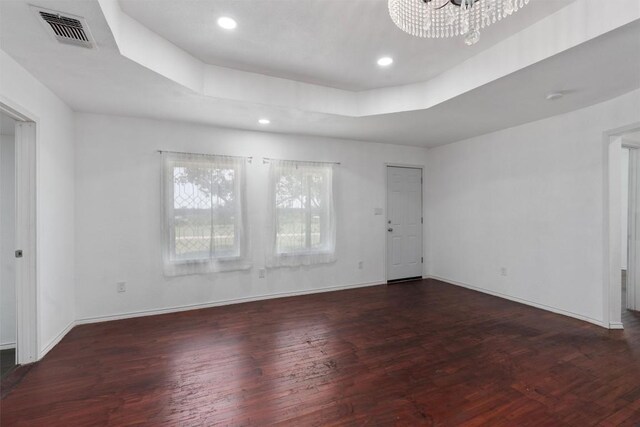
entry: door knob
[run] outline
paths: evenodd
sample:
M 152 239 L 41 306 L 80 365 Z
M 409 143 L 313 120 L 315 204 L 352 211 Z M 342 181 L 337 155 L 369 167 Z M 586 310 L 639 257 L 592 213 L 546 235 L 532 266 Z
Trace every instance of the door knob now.
M 388 228 L 388 232 L 393 232 L 393 228 Z

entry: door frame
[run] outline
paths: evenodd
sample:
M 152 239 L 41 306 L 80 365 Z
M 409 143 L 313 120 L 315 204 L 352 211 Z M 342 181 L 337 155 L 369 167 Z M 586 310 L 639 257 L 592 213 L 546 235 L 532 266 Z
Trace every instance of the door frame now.
M 628 149 L 630 153 L 629 158 L 628 196 L 627 237 L 627 266 L 626 289 L 627 309 L 636 310 L 640 309 L 637 304 L 636 293 L 636 279 L 639 273 L 636 261 L 639 255 L 636 249 L 636 245 L 631 245 L 631 236 L 637 236 L 639 225 L 637 215 L 631 214 L 640 202 L 638 195 L 640 188 L 637 184 L 638 173 L 640 175 L 640 162 L 637 161 L 637 156 L 640 151 L 640 143 L 635 143 L 631 141 L 626 141 L 622 139 L 622 148 Z
M 38 325 L 37 310 L 38 302 L 37 245 L 36 215 L 37 211 L 37 158 L 39 121 L 37 117 L 24 108 L 0 95 L 0 112 L 10 117 L 16 121 L 15 144 L 15 187 L 16 199 L 15 213 L 15 248 L 23 250 L 23 255 L 16 264 L 16 364 L 27 364 L 37 361 L 38 349 Z
M 383 267 L 385 280 L 384 284 L 388 282 L 388 252 L 389 248 L 387 234 L 388 223 L 389 219 L 388 204 L 388 192 L 389 188 L 388 175 L 388 168 L 393 167 L 417 169 L 420 169 L 422 178 L 421 185 L 421 215 L 423 219 L 421 226 L 422 236 L 422 255 L 423 259 L 422 268 L 422 279 L 426 278 L 425 267 L 428 259 L 426 255 L 424 230 L 428 219 L 425 216 L 425 208 L 424 204 L 426 198 L 424 197 L 425 165 L 386 162 L 384 166 L 385 193 L 384 194 L 384 226 L 383 228 L 385 245 L 384 254 L 384 260 Z
M 611 329 L 623 329 L 621 318 L 621 233 L 621 190 L 620 186 L 622 138 L 624 134 L 640 130 L 640 121 L 628 125 L 603 132 L 603 250 L 603 286 L 602 290 L 603 304 L 603 319 L 602 326 Z

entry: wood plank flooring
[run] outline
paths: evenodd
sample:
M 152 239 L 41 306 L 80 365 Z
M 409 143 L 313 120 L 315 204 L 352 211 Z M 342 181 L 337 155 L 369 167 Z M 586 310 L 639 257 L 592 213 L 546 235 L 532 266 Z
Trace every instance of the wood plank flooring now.
M 0 421 L 1 426 L 142 426 L 281 425 L 304 426 L 339 425 L 396 426 L 634 426 L 640 424 L 640 315 L 625 312 L 625 331 L 611 331 L 573 319 L 435 281 L 423 281 L 272 300 L 142 318 L 77 326 L 1 400 Z
M 15 367 L 16 354 L 15 353 L 15 347 L 10 349 L 0 350 L 0 378 L 5 376 L 9 371 Z

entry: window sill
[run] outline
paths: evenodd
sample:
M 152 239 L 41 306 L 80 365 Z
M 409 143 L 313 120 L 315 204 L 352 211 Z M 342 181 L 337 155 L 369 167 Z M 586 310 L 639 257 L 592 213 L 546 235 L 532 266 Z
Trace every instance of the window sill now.
M 234 256 L 232 257 L 226 257 L 212 258 L 202 259 L 172 260 L 169 262 L 173 265 L 189 265 L 204 264 L 208 264 L 214 262 L 218 262 L 222 263 L 229 262 L 236 262 L 244 259 L 240 256 Z
M 298 252 L 276 253 L 275 256 L 278 257 L 291 257 L 308 256 L 323 255 L 327 255 L 329 256 L 334 254 L 334 252 L 330 251 L 305 251 L 303 252 Z

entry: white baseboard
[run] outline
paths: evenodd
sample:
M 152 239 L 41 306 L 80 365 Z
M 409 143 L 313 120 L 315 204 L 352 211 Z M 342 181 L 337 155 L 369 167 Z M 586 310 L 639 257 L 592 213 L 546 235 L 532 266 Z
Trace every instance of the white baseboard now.
M 386 284 L 386 282 L 376 282 L 348 285 L 341 285 L 312 289 L 261 295 L 242 298 L 231 299 L 199 304 L 194 304 L 169 307 L 161 309 L 144 310 L 132 312 L 101 316 L 83 318 L 76 320 L 75 324 L 86 324 L 140 317 L 194 310 L 248 302 L 295 296 L 329 292 L 351 289 L 381 285 Z
M 8 343 L 0 344 L 0 350 L 7 350 L 16 348 L 16 343 L 14 342 L 10 342 L 12 343 Z
M 620 330 L 624 329 L 623 324 L 620 322 L 610 322 L 609 327 L 609 329 L 613 329 Z
M 76 325 L 76 321 L 72 321 L 53 339 L 40 351 L 38 356 L 38 360 L 41 360 L 51 349 L 57 345 L 72 328 Z
M 424 278 L 433 279 L 457 286 L 463 287 L 469 289 L 516 302 L 527 305 L 544 310 L 574 318 L 584 321 L 609 329 L 621 329 L 622 325 L 618 328 L 608 324 L 604 324 L 602 320 L 595 319 L 555 307 L 549 306 L 521 298 L 509 295 L 468 284 L 432 275 Z
M 330 287 L 259 295 L 250 297 L 231 299 L 200 304 L 194 304 L 170 307 L 152 310 L 144 310 L 118 314 L 83 318 L 69 323 L 39 354 L 38 360 L 42 359 L 51 349 L 60 342 L 73 327 L 77 325 L 94 323 L 163 314 L 221 306 L 249 302 L 272 299 L 320 293 L 382 285 L 386 284 L 386 281 L 357 284 L 332 286 Z M 423 276 L 423 279 L 432 279 L 502 298 L 584 321 L 603 327 L 611 329 L 623 329 L 622 323 L 611 323 L 605 326 L 602 321 L 564 310 L 516 297 L 489 290 L 472 285 L 436 276 Z M 15 343 L 1 344 L 0 349 L 15 348 Z

